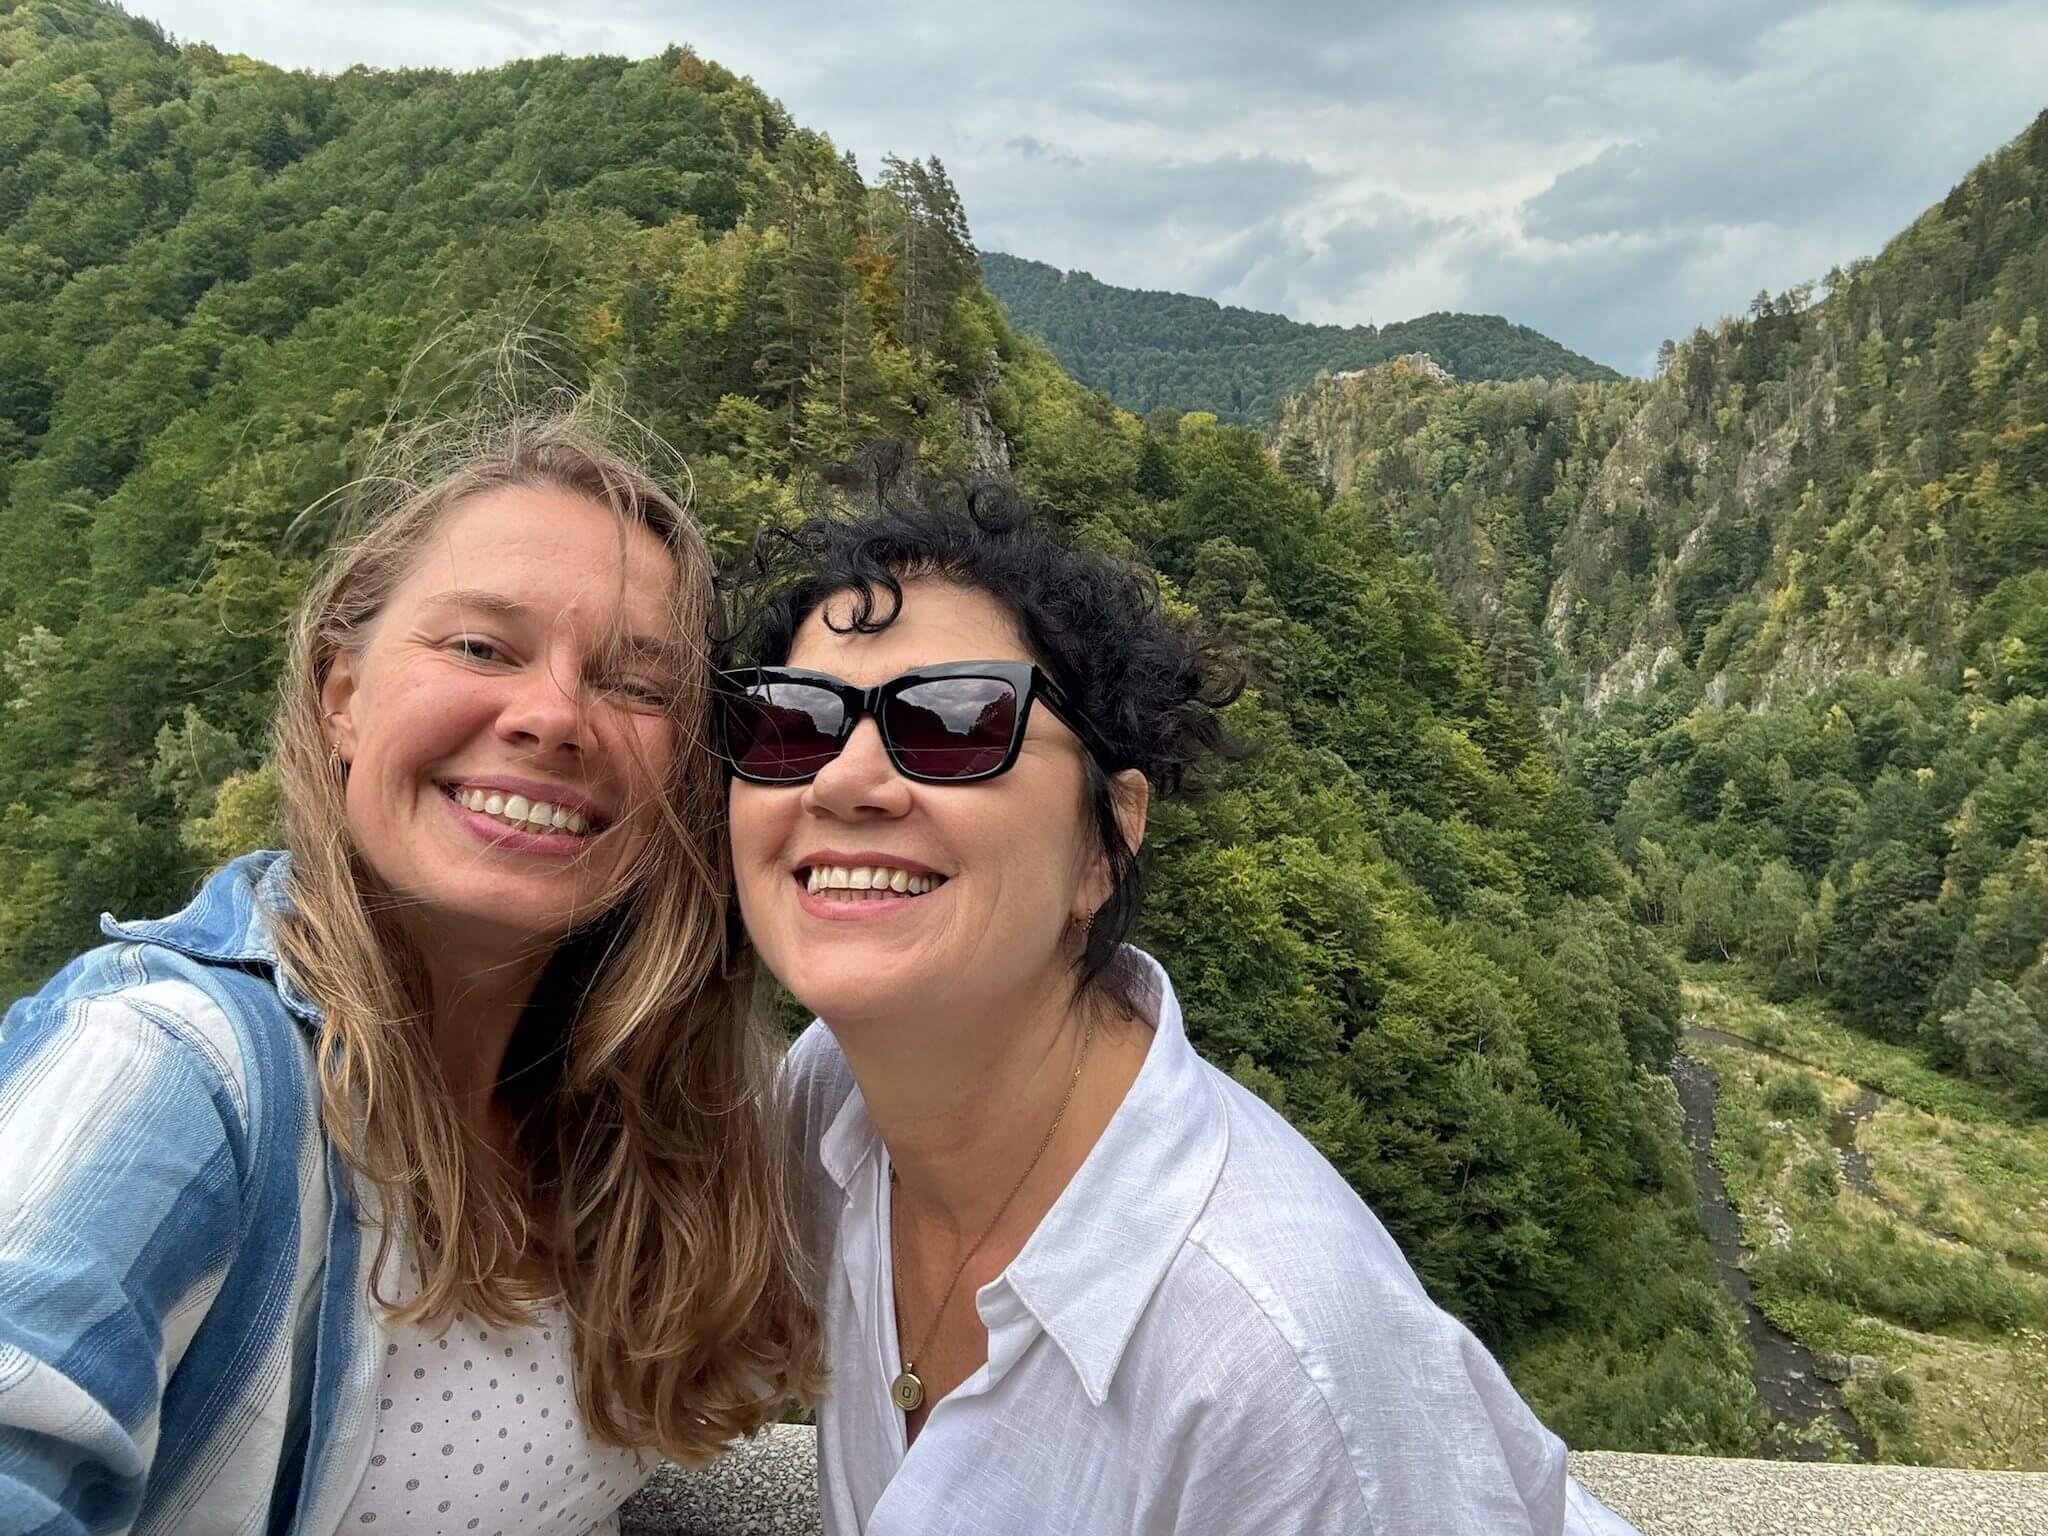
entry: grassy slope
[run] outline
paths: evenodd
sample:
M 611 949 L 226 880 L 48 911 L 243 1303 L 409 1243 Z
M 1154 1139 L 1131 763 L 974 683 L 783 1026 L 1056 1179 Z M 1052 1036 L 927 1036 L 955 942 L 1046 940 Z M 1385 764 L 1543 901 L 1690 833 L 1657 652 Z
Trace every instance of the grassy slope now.
M 1854 1033 L 1818 1006 L 1765 1004 L 1735 968 L 1694 966 L 1684 996 L 1695 1021 L 1812 1063 L 1794 1066 L 1727 1045 L 1688 1044 L 1712 1063 L 1723 1085 L 1715 1150 L 1742 1218 L 1759 1304 L 1774 1322 L 1817 1351 L 1873 1356 L 1884 1364 L 1877 1373 L 1849 1383 L 1844 1395 L 1887 1459 L 2003 1469 L 2048 1470 L 2048 1280 L 2021 1266 L 2048 1252 L 2048 1127 L 2028 1120 L 1992 1094 L 1930 1071 L 1913 1052 Z M 1880 1191 L 1905 1211 L 1903 1218 L 1849 1188 L 1827 1134 L 1827 1116 L 1856 1098 L 1866 1087 L 1893 1095 L 1857 1135 Z

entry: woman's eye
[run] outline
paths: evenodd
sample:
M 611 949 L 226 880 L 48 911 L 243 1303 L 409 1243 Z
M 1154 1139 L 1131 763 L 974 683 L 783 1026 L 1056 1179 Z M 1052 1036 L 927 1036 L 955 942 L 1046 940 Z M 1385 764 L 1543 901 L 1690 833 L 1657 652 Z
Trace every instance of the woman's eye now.
M 604 691 L 624 700 L 633 707 L 652 710 L 667 709 L 670 699 L 668 691 L 647 678 L 619 677 L 606 680 L 602 685 Z
M 449 642 L 451 648 L 465 659 L 480 662 L 495 662 L 503 659 L 502 652 L 494 643 L 480 637 L 469 635 L 459 635 Z

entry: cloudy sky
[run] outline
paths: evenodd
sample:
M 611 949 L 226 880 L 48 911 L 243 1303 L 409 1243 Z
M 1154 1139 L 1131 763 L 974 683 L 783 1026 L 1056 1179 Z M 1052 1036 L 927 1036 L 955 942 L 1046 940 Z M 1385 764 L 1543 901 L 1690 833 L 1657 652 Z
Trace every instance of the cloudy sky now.
M 2048 5 L 1961 0 L 1511 0 L 1503 5 L 1457 0 L 1046 0 L 1007 6 L 730 0 L 127 0 L 176 34 L 292 66 L 332 70 L 356 63 L 475 67 L 542 52 L 651 54 L 673 40 L 747 75 L 873 171 L 883 153 L 941 156 L 962 190 L 978 243 L 1133 286 L 1175 289 L 1322 322 L 1392 321 L 1438 308 L 1503 313 L 1621 369 L 1647 372 L 1659 341 L 1876 248 L 2048 104 Z

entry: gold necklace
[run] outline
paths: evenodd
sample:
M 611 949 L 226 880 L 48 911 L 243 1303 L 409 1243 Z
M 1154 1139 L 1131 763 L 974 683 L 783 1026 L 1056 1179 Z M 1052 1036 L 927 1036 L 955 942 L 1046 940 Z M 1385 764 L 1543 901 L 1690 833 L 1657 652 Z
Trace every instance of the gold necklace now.
M 1095 1026 L 1091 1020 L 1086 1030 L 1081 1050 L 1061 1104 L 1036 1153 L 955 1270 L 923 1338 L 891 1384 L 891 1398 L 905 1415 L 915 1412 L 924 1403 L 924 1384 L 913 1368 L 915 1359 L 925 1354 L 964 1271 L 1004 1215 L 1049 1148 L 1070 1105 L 1092 1041 Z M 897 1181 L 893 1164 L 889 1173 L 892 1184 Z

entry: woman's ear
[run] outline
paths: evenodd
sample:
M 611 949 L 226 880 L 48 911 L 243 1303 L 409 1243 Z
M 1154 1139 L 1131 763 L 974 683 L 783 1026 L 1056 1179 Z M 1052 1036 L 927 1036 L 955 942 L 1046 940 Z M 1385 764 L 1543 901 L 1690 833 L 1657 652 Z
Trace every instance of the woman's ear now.
M 1136 769 L 1125 769 L 1110 778 L 1110 792 L 1125 846 L 1135 855 L 1141 849 L 1145 835 L 1149 805 L 1149 783 L 1144 774 Z
M 351 709 L 357 683 L 355 659 L 348 651 L 340 651 L 330 660 L 320 687 L 320 704 L 330 746 L 345 761 L 352 761 L 356 751 L 356 741 Z
M 1149 803 L 1149 784 L 1142 772 L 1131 768 L 1110 776 L 1108 790 L 1123 845 L 1135 856 L 1142 846 Z M 1087 875 L 1080 897 L 1086 908 L 1074 914 L 1075 922 L 1084 923 L 1108 900 L 1111 892 L 1111 865 L 1107 854 L 1097 854 Z

